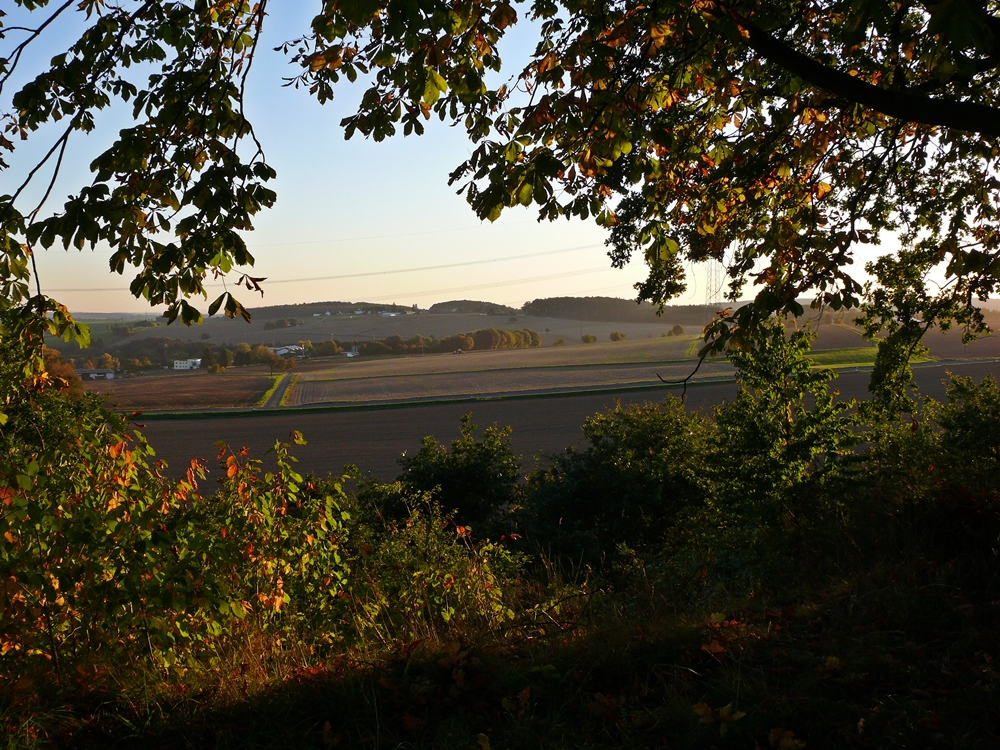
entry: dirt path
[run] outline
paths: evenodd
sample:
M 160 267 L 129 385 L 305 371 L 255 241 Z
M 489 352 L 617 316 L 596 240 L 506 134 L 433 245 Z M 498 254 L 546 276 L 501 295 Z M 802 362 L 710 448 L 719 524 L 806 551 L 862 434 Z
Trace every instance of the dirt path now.
M 282 398 L 290 385 L 293 379 L 290 374 L 286 373 L 281 375 L 277 386 L 262 408 L 267 409 L 272 409 L 279 406 Z

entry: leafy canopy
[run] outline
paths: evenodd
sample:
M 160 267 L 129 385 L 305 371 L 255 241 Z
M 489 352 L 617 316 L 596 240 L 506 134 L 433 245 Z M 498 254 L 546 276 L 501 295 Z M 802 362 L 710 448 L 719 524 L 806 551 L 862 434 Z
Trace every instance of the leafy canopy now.
M 639 253 L 650 271 L 637 296 L 662 304 L 684 290 L 684 261 L 720 260 L 727 266 L 733 300 L 751 283 L 760 288 L 752 304 L 722 316 L 710 333 L 714 348 L 748 342 L 761 320 L 775 312 L 802 314 L 799 298 L 808 292 L 832 308 L 864 306 L 870 329 L 887 331 L 890 342 L 912 347 L 932 322 L 964 324 L 970 334 L 985 329 L 974 301 L 997 291 L 1000 263 L 997 210 L 999 20 L 995 4 L 968 0 L 934 4 L 881 0 L 640 2 L 636 0 L 450 0 L 324 0 L 307 34 L 283 45 L 301 71 L 290 82 L 326 102 L 342 78 L 368 82 L 358 111 L 343 121 L 346 137 L 420 133 L 432 115 L 465 129 L 475 150 L 451 175 L 479 216 L 494 221 L 508 206 L 535 205 L 541 218 L 591 217 L 608 228 L 611 262 L 620 266 Z M 53 216 L 18 201 L 24 185 L 0 199 L 0 304 L 35 321 L 58 306 L 29 289 L 31 247 L 109 244 L 112 270 L 138 269 L 131 290 L 189 323 L 201 315 L 185 298 L 202 293 L 207 273 L 226 273 L 253 260 L 239 234 L 276 196 L 266 185 L 274 175 L 243 111 L 243 86 L 266 18 L 267 2 L 67 2 L 54 8 L 45 0 L 14 0 L 33 24 L 1 30 L 0 88 L 9 81 L 27 46 L 44 37 L 48 19 L 66 13 L 85 13 L 89 27 L 77 42 L 11 96 L 2 148 L 53 120 L 67 125 L 48 153 L 46 167 L 25 177 L 27 183 L 58 167 L 70 135 L 94 128 L 95 114 L 119 99 L 131 106 L 136 120 L 92 165 L 94 181 L 77 190 Z M 507 84 L 495 86 L 502 65 L 497 46 L 508 29 L 528 17 L 537 25 L 538 44 L 528 65 Z M 866 289 L 849 267 L 859 246 L 880 241 L 896 233 L 904 250 L 869 266 L 875 281 Z M 208 307 L 232 316 L 244 312 L 237 299 L 225 293 Z M 130 67 L 155 70 L 141 83 L 129 78 Z M 73 334 L 62 311 L 50 327 Z M 944 281 L 936 292 L 927 287 L 932 271 Z M 242 276 L 244 285 L 257 291 L 259 279 Z

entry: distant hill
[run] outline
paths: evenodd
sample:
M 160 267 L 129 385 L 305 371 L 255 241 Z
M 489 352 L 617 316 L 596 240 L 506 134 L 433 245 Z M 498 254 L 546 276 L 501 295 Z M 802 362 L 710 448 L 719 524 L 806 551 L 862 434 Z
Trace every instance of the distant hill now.
M 702 326 L 709 322 L 714 315 L 716 308 L 703 305 L 677 306 L 667 306 L 661 316 L 657 316 L 655 306 L 647 302 L 637 303 L 633 300 L 605 297 L 559 297 L 538 299 L 524 304 L 522 313 L 534 316 L 604 322 L 634 322 L 638 323 L 659 322 L 671 326 L 675 324 Z
M 365 312 L 401 312 L 414 311 L 414 308 L 400 305 L 380 303 L 329 301 L 327 302 L 314 302 L 291 305 L 275 305 L 248 309 L 254 320 L 269 320 L 285 318 L 305 318 L 328 312 L 332 314 L 349 314 L 358 310 Z
M 434 304 L 429 309 L 429 313 L 454 313 L 500 315 L 511 315 L 519 312 L 514 308 L 500 304 L 482 301 L 460 300 L 453 300 Z

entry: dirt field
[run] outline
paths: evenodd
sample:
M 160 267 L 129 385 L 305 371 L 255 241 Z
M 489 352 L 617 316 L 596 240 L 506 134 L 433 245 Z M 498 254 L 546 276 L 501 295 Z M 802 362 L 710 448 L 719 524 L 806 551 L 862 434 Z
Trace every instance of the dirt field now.
M 259 457 L 278 440 L 288 440 L 292 430 L 301 430 L 309 444 L 293 449 L 299 460 L 298 471 L 339 472 L 346 463 L 354 463 L 387 482 L 399 474 L 397 460 L 401 454 L 419 449 L 422 436 L 432 434 L 445 444 L 458 437 L 461 417 L 468 412 L 481 428 L 495 423 L 513 426 L 513 448 L 526 457 L 526 468 L 535 464 L 531 457 L 540 452 L 555 452 L 583 442 L 581 426 L 585 417 L 613 407 L 615 402 L 642 403 L 661 400 L 668 394 L 680 395 L 680 388 L 661 388 L 622 394 L 595 394 L 472 403 L 439 404 L 369 410 L 314 413 L 260 412 L 245 418 L 222 417 L 213 419 L 148 421 L 143 429 L 159 455 L 171 464 L 171 476 L 180 476 L 192 457 L 206 458 L 214 470 L 215 440 L 225 440 L 235 447 L 247 445 L 254 456 Z M 953 366 L 936 365 L 918 367 L 914 373 L 923 393 L 941 399 L 944 395 L 943 381 L 948 371 L 979 380 L 989 373 L 1000 377 L 1000 363 L 970 363 Z M 699 386 L 688 389 L 687 408 L 706 410 L 734 396 L 736 387 L 732 382 Z M 844 372 L 831 386 L 845 397 L 867 398 L 868 372 Z
M 106 381 L 91 381 L 84 384 L 87 389 L 99 393 L 107 394 L 109 403 L 123 409 L 146 410 L 193 409 L 213 407 L 238 407 L 253 406 L 271 386 L 273 381 L 265 369 L 256 368 L 215 375 L 199 372 L 172 372 Z

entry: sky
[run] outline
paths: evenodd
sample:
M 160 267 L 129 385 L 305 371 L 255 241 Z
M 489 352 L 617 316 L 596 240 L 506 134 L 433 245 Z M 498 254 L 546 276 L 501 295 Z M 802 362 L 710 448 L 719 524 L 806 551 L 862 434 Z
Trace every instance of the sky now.
M 623 269 L 612 269 L 604 242 L 608 233 L 591 221 L 538 222 L 533 208 L 508 209 L 496 223 L 480 222 L 464 200 L 448 184 L 448 175 L 473 150 L 463 131 L 432 118 L 423 137 L 396 137 L 377 144 L 358 136 L 345 142 L 339 122 L 353 111 L 365 88 L 343 81 L 333 102 L 320 106 L 306 91 L 282 87 L 282 81 L 298 70 L 274 47 L 305 32 L 320 4 L 314 0 L 270 0 L 268 18 L 247 89 L 247 112 L 279 177 L 269 184 L 279 194 L 276 206 L 257 215 L 254 231 L 244 237 L 256 261 L 252 275 L 266 277 L 264 298 L 243 290 L 240 298 L 248 307 L 332 300 L 380 302 L 427 307 L 436 302 L 454 299 L 480 299 L 516 306 L 535 298 L 558 296 L 609 296 L 635 298 L 634 284 L 646 277 L 645 265 L 637 259 Z M 122 276 L 108 272 L 109 248 L 99 246 L 95 251 L 38 250 L 37 261 L 42 290 L 77 312 L 150 312 L 148 304 L 129 295 L 130 269 Z M 57 212 L 67 194 L 90 182 L 89 163 L 112 142 L 120 128 L 131 124 L 128 106 L 99 113 L 94 134 L 73 134 L 61 175 L 44 211 Z M 44 69 L 53 55 L 63 51 L 81 32 L 79 13 L 52 25 L 31 49 L 22 64 L 20 82 Z M 12 192 L 28 169 L 52 146 L 62 123 L 34 132 L 9 158 L 12 168 L 0 173 L 0 192 Z M 517 74 L 536 42 L 532 25 L 521 21 L 506 38 L 501 49 L 507 65 L 496 85 Z M 706 271 L 703 265 L 687 266 L 688 289 L 674 304 L 704 304 Z M 43 171 L 17 207 L 29 211 L 44 191 L 49 178 Z M 8 27 L 24 20 L 12 12 L 5 20 Z M 222 291 L 221 285 L 209 285 L 210 300 Z M 135 70 L 132 82 L 144 83 L 144 72 Z M 18 88 L 16 78 L 3 94 L 7 97 Z
M 538 222 L 532 208 L 509 209 L 496 223 L 481 222 L 448 182 L 448 173 L 469 156 L 472 147 L 462 131 L 432 118 L 423 137 L 396 137 L 377 144 L 357 136 L 346 142 L 339 124 L 364 92 L 361 83 L 340 87 L 333 103 L 319 105 L 306 91 L 282 87 L 282 79 L 296 73 L 285 55 L 271 48 L 306 31 L 319 3 L 281 0 L 269 4 L 269 16 L 247 90 L 247 112 L 279 177 L 270 184 L 279 196 L 275 207 L 258 214 L 246 241 L 256 260 L 253 275 L 266 277 L 264 298 L 244 291 L 240 300 L 249 306 L 331 300 L 385 302 L 424 307 L 449 299 L 481 299 L 517 306 L 538 297 L 599 295 L 635 298 L 633 285 L 646 276 L 643 264 L 637 261 L 622 269 L 612 269 L 604 243 L 607 231 L 588 221 Z M 108 272 L 108 247 L 93 250 L 40 249 L 36 257 L 42 290 L 78 312 L 149 312 L 148 304 L 129 295 L 130 273 L 120 276 Z M 131 124 L 125 107 L 99 114 L 96 132 L 72 136 L 63 170 L 45 210 L 57 212 L 67 194 L 90 181 L 89 162 L 111 143 L 119 128 Z M 56 128 L 47 127 L 32 134 L 15 152 L 0 191 L 9 192 L 56 138 Z M 36 73 L 79 34 L 78 20 L 51 26 L 22 64 L 23 73 Z M 525 60 L 534 42 L 530 27 L 523 27 L 505 41 L 505 57 Z M 699 268 L 686 295 L 677 303 L 704 303 L 703 272 Z M 49 178 L 40 172 L 37 188 L 26 193 L 21 209 L 33 207 Z M 512 64 L 504 78 L 520 69 Z

